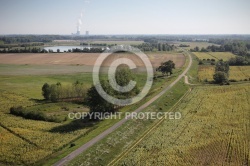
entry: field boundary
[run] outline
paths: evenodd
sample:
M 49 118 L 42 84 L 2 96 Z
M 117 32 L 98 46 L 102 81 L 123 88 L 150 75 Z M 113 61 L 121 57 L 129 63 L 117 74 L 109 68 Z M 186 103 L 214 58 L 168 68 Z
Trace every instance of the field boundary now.
M 36 147 L 40 148 L 37 144 L 20 135 L 16 133 L 12 130 L 0 123 L 0 126 L 15 136 L 30 144 Z
M 207 52 L 207 54 L 208 54 L 218 60 L 220 60 L 218 58 L 211 54 Z

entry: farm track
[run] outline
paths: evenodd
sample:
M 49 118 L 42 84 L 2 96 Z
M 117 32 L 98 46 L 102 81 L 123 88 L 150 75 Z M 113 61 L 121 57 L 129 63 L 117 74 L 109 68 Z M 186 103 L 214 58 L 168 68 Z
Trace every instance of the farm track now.
M 124 118 L 97 136 L 74 151 L 54 164 L 54 166 L 62 166 L 64 165 L 73 159 L 80 154 L 85 151 L 96 143 L 98 142 L 114 131 L 123 124 L 131 118 Z M 183 73 L 178 76 L 175 81 L 161 91 L 161 92 L 145 103 L 133 112 L 139 112 L 146 108 L 151 104 L 172 88 L 175 84 L 179 82 L 189 70 L 191 68 L 192 62 L 192 58 L 188 51 L 181 49 L 186 53 L 187 53 L 189 59 L 189 63 L 185 70 L 184 69 Z

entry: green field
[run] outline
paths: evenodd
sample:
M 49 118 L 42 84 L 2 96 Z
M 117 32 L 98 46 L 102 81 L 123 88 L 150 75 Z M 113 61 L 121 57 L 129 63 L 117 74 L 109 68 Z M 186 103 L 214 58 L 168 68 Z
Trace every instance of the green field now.
M 84 65 L 40 65 L 22 64 L 0 64 L 0 75 L 4 75 L 9 76 L 13 75 L 14 76 L 20 75 L 22 76 L 27 75 L 31 76 L 32 75 L 36 76 L 39 75 L 60 75 L 65 74 L 70 75 L 68 74 L 83 73 L 89 73 L 93 71 L 93 67 L 92 66 Z M 103 67 L 104 69 L 106 68 L 104 67 Z
M 53 159 L 49 162 L 53 163 L 61 157 L 67 154 L 114 124 L 117 120 L 105 120 L 93 125 L 87 125 L 81 122 L 68 120 L 62 123 L 56 123 L 23 119 L 9 114 L 10 107 L 15 106 L 22 106 L 31 111 L 41 111 L 49 115 L 57 116 L 61 118 L 65 118 L 69 112 L 77 112 L 88 111 L 88 108 L 81 104 L 67 103 L 62 102 L 58 103 L 46 103 L 42 101 L 43 97 L 41 93 L 42 86 L 45 82 L 52 84 L 59 82 L 63 85 L 72 85 L 77 79 L 89 88 L 92 84 L 92 73 L 84 73 L 48 74 L 37 75 L 33 70 L 41 70 L 42 66 L 28 65 L 1 65 L 1 73 L 5 74 L 0 76 L 0 89 L 1 93 L 0 98 L 1 103 L 0 110 L 0 141 L 1 145 L 0 152 L 0 164 L 14 164 L 25 165 L 37 163 L 46 164 L 43 162 Z M 173 76 L 169 78 L 161 77 L 156 79 L 150 92 L 142 101 L 136 104 L 122 108 L 121 111 L 131 111 L 150 99 L 164 87 L 170 84 L 171 81 L 180 73 L 182 69 L 175 69 Z M 146 78 L 144 73 L 136 73 L 136 81 L 139 87 L 143 86 Z M 76 146 L 70 147 L 71 142 L 75 142 Z M 106 74 L 102 74 L 101 78 L 106 78 Z M 7 75 L 9 71 L 12 75 Z M 12 68 L 12 72 L 8 70 Z M 26 69 L 26 72 L 21 70 Z
M 189 47 L 185 47 L 185 48 L 192 49 L 196 47 L 199 47 L 201 50 L 202 47 L 207 48 L 209 46 L 215 45 L 218 46 L 218 45 L 212 43 L 204 42 L 174 42 L 175 47 L 176 46 L 179 46 L 181 44 L 185 45 L 189 45 Z
M 229 80 L 233 80 L 240 81 L 249 80 L 250 78 L 250 66 L 230 66 L 229 75 Z M 203 80 L 212 81 L 213 79 L 213 77 L 215 70 L 214 66 L 212 66 L 200 65 L 199 67 L 198 74 L 198 78 L 200 82 L 205 81 Z
M 182 100 L 175 110 L 182 113 L 182 119 L 178 121 L 165 120 L 145 138 L 139 142 L 136 146 L 120 159 L 115 165 L 199 165 L 246 165 L 249 161 L 250 146 L 249 141 L 250 133 L 249 129 L 250 123 L 250 112 L 248 111 L 250 106 L 249 100 L 250 94 L 250 85 L 249 84 L 245 84 L 230 86 L 223 86 L 197 87 L 193 89 L 191 93 Z
M 214 59 L 216 61 L 223 59 L 221 60 L 226 61 L 230 59 L 231 58 L 235 57 L 235 55 L 229 52 L 194 52 L 194 54 L 201 60 L 202 60 L 206 59 L 204 60 L 211 59 L 209 60 Z

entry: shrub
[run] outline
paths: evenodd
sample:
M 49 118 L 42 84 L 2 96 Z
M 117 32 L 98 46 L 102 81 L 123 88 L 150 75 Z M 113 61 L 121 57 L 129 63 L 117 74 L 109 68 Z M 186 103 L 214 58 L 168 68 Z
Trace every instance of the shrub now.
M 215 83 L 222 84 L 224 84 L 228 82 L 227 74 L 226 73 L 221 71 L 217 71 L 213 76 Z
M 75 143 L 71 143 L 70 146 L 71 147 L 73 147 L 77 145 Z
M 40 111 L 30 111 L 25 109 L 21 106 L 17 106 L 19 107 L 11 107 L 10 110 L 10 114 L 18 116 L 20 116 L 26 119 L 39 120 L 53 122 L 55 122 L 59 123 L 63 121 L 56 117 L 51 117 L 45 116 L 47 115 Z
M 200 60 L 199 62 L 199 66 L 200 65 L 204 64 L 203 61 Z
M 237 80 L 233 79 L 228 80 L 231 82 L 237 82 Z

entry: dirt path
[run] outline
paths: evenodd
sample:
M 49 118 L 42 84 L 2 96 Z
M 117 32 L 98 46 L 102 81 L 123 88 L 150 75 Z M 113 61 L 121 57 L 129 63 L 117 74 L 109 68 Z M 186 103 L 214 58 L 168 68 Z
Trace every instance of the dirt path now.
M 189 83 L 188 76 L 185 75 L 184 78 L 186 79 L 184 80 L 185 84 L 191 85 L 195 85 L 197 84 L 193 84 Z
M 73 159 L 77 156 L 82 153 L 96 143 L 114 131 L 123 124 L 130 119 L 129 117 L 121 120 L 94 138 L 77 149 L 71 153 L 54 164 L 54 166 L 62 166 L 64 165 Z M 181 80 L 182 76 L 183 78 L 190 68 L 192 64 L 192 59 L 190 55 L 187 51 L 183 50 L 183 51 L 187 53 L 189 59 L 189 63 L 187 67 L 183 73 L 177 77 L 177 79 L 164 89 L 158 94 L 147 102 L 134 111 L 135 112 L 139 112 L 146 108 L 160 97 L 173 87 L 177 82 Z

